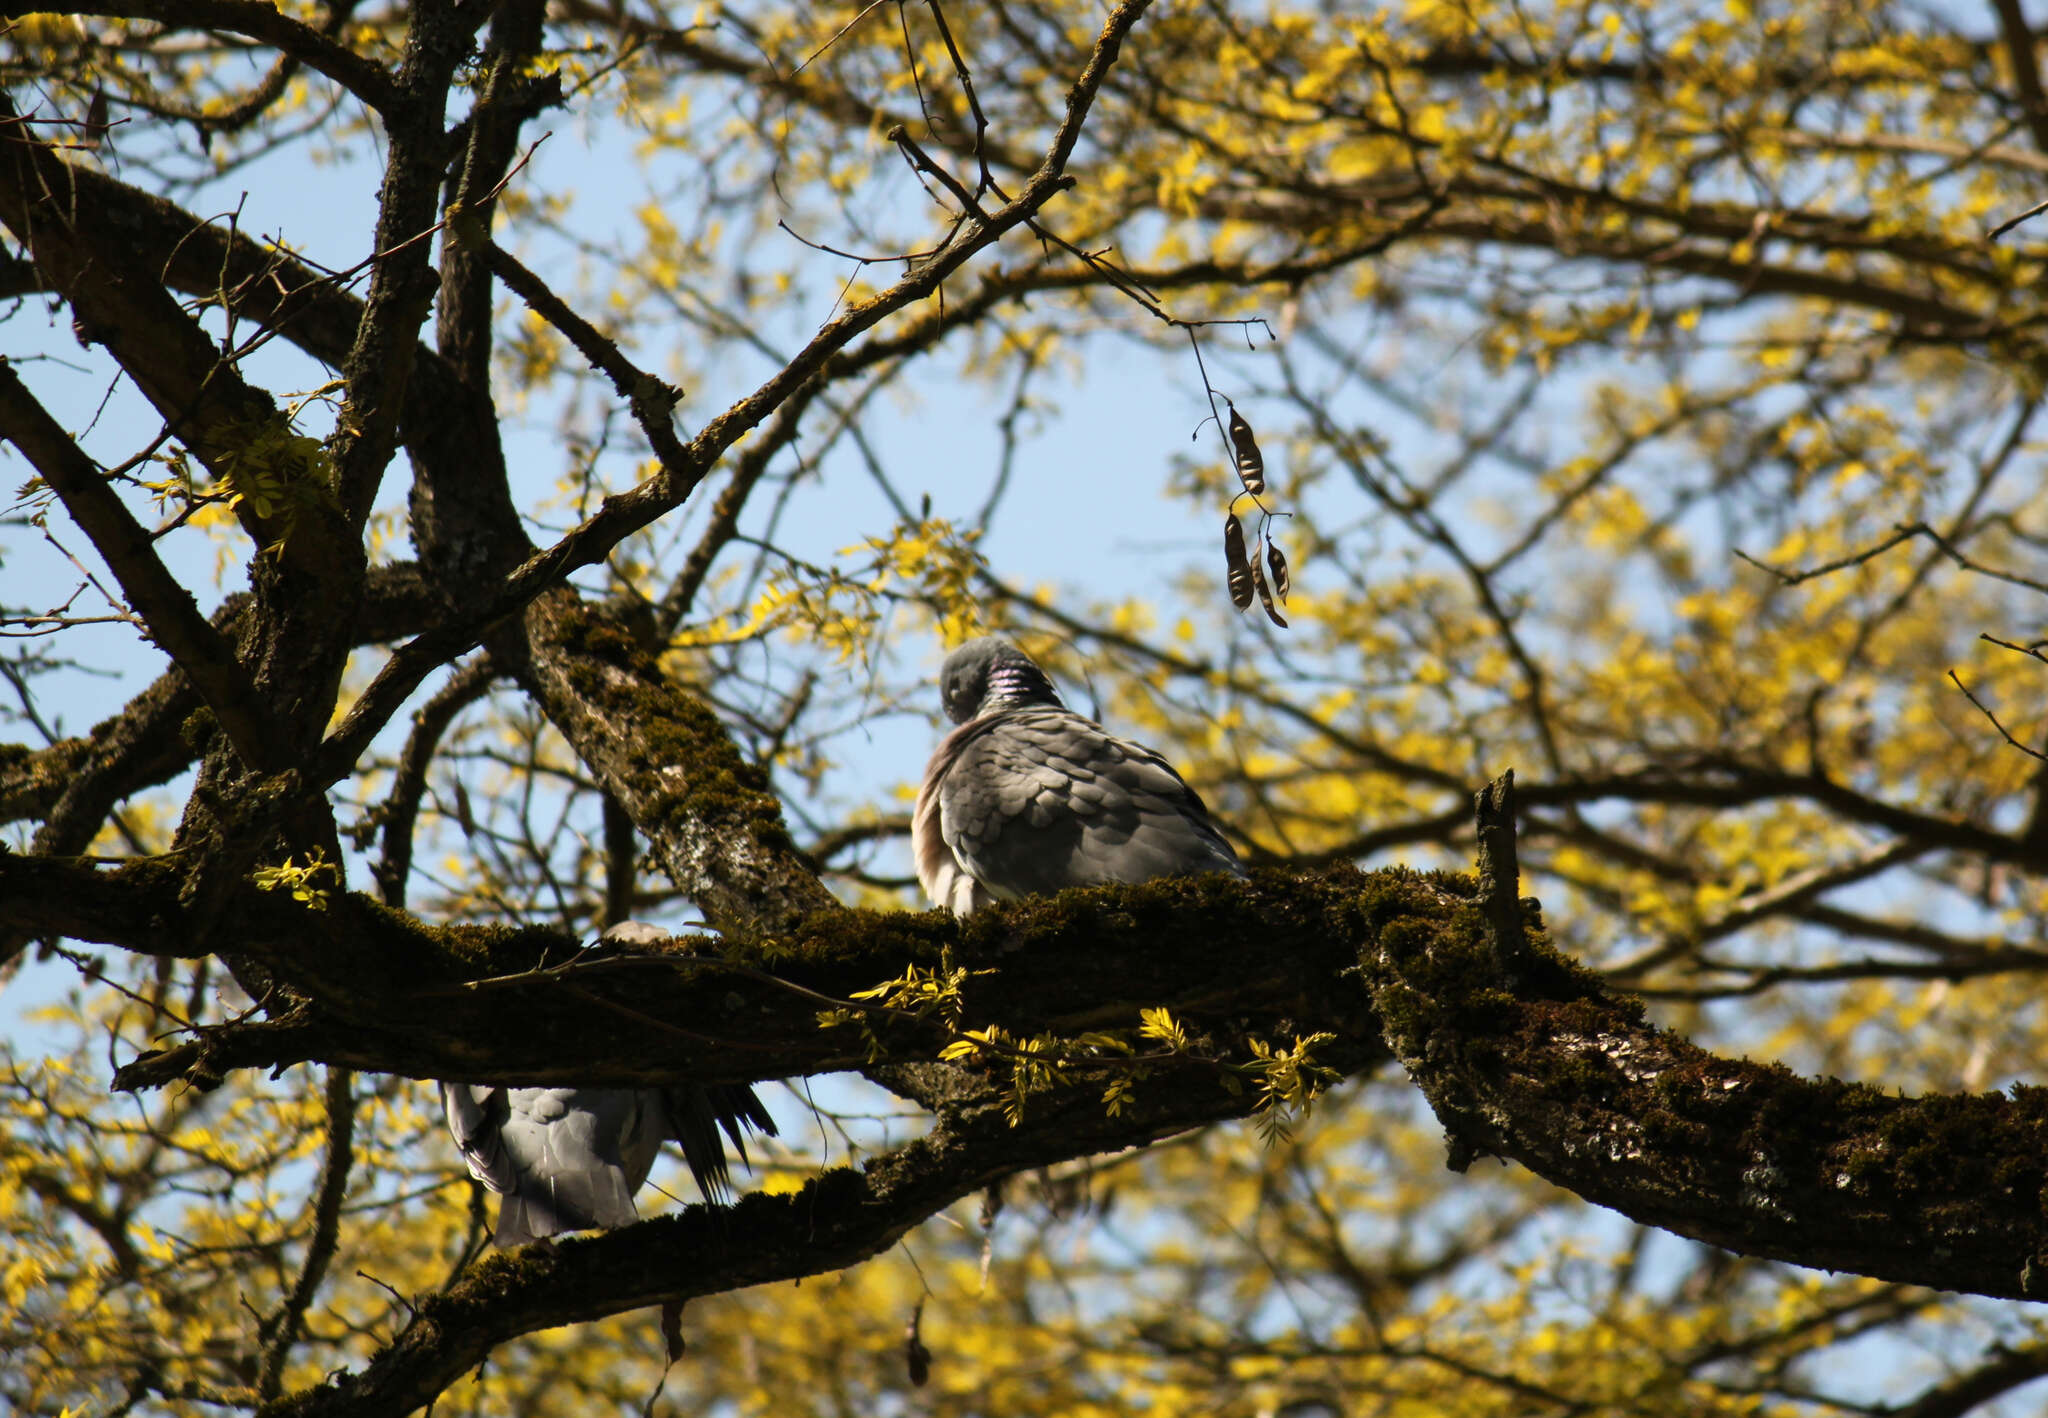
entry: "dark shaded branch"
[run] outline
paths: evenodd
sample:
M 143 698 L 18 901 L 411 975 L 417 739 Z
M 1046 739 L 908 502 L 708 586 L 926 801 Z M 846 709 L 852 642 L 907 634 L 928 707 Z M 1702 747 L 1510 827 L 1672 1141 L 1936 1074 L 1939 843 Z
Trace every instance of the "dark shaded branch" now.
M 1509 769 L 1475 796 L 1478 889 L 1498 960 L 1510 978 L 1519 975 L 1527 946 L 1519 896 L 1519 868 L 1516 847 L 1516 808 L 1514 772 Z
M 602 803 L 602 815 L 605 873 L 604 886 L 603 922 L 607 927 L 630 920 L 637 884 L 636 830 L 631 818 L 612 796 L 605 794 Z
M 1898 979 L 1954 981 L 1994 974 L 2021 973 L 2048 973 L 2048 952 L 2012 948 L 1986 951 L 1973 957 L 1926 961 L 1863 958 L 1813 966 L 1743 967 L 1711 961 L 1700 962 L 1704 974 L 1731 976 L 1731 983 L 1690 987 L 1645 986 L 1639 991 L 1647 999 L 1698 1002 L 1755 996 L 1784 984 L 1824 984 L 1851 980 Z
M 259 765 L 279 762 L 286 750 L 285 732 L 260 698 L 226 638 L 201 614 L 191 592 L 173 576 L 157 556 L 151 538 L 124 505 L 102 472 L 21 382 L 8 361 L 0 357 L 0 436 L 15 445 L 38 471 L 107 562 L 134 609 L 140 614 L 153 640 L 181 668 L 247 763 Z
M 399 756 L 390 790 L 377 814 L 381 852 L 371 871 L 387 904 L 403 908 L 412 861 L 414 832 L 421 800 L 427 788 L 427 774 L 447 729 L 461 711 L 485 695 L 501 673 L 487 654 L 462 667 L 414 716 L 414 725 Z
M 2037 60 L 2035 38 L 2029 27 L 2019 0 L 1992 0 L 1999 19 L 2001 40 L 2013 75 L 2027 127 L 2037 148 L 2048 154 L 2048 94 L 2044 94 L 2042 80 Z
M 930 1057 L 949 1036 L 937 1021 L 878 1006 L 849 1006 L 852 993 L 944 960 L 974 972 L 960 983 L 965 1013 L 1021 1036 L 1133 1027 L 1140 1007 L 1166 1004 L 1193 1029 L 1210 1023 L 1234 1036 L 1245 1019 L 1266 1018 L 1273 1032 L 1322 1029 L 1356 1041 L 1378 1037 L 1360 994 L 1331 984 L 1356 957 L 1365 913 L 1375 901 L 1418 922 L 1440 922 L 1466 905 L 1425 878 L 1338 868 L 1315 878 L 1265 874 L 1248 887 L 1220 877 L 1073 893 L 956 918 L 830 909 L 759 945 L 692 937 L 652 951 L 611 943 L 591 950 L 554 931 L 472 927 L 425 928 L 360 896 L 336 899 L 323 914 L 273 909 L 271 920 L 256 918 L 238 948 L 279 953 L 315 914 L 335 918 L 321 927 L 332 983 L 313 1012 L 210 1029 L 199 1040 L 142 1056 L 118 1074 L 127 1089 L 307 1060 L 416 1077 L 523 1084 L 644 1085 L 684 1077 L 707 1083 L 742 1082 L 860 1067 L 869 1060 L 865 1033 L 856 1027 L 819 1028 L 820 1010 L 854 1007 L 897 1058 Z M 0 858 L 0 913 L 8 907 L 12 858 Z M 87 889 L 94 879 L 75 867 L 66 889 Z
M 0 851 L 0 919 L 7 923 L 8 933 L 26 938 L 60 935 L 116 945 L 138 953 L 163 956 L 202 956 L 211 952 L 191 944 L 181 927 L 177 912 L 179 870 L 173 857 L 148 858 L 111 869 L 99 869 L 68 859 L 28 856 Z
M 884 1060 L 930 1059 L 950 1034 L 933 1019 L 857 1005 L 870 1027 L 819 1029 L 818 1012 L 913 965 L 961 967 L 962 1028 L 998 1025 L 1015 1037 L 1129 1027 L 1142 1007 L 1163 1004 L 1210 1045 L 1213 1071 L 1246 1036 L 1325 1031 L 1362 1057 L 1383 1032 L 1451 1132 L 1459 1155 L 1510 1155 L 1557 1184 L 1646 1223 L 1748 1254 L 1992 1296 L 2031 1297 L 2048 1290 L 2034 1256 L 2048 1256 L 2048 1228 L 2037 1202 L 2048 1175 L 2048 1092 L 1901 1098 L 1872 1087 L 1797 1077 L 1781 1067 L 1715 1057 L 1644 1023 L 1642 1011 L 1543 946 L 1534 912 L 1523 907 L 1531 938 L 1519 990 L 1505 979 L 1470 879 L 1337 869 L 1318 877 L 1202 878 L 1072 893 L 952 918 L 830 910 L 755 948 L 732 942 L 594 954 L 551 932 L 421 927 L 355 898 L 337 899 L 322 916 L 320 1004 L 279 1021 L 223 1026 L 122 1068 L 116 1086 L 134 1088 L 307 1059 L 414 1076 L 524 1084 L 650 1085 L 687 1077 L 710 1083 L 812 1074 Z M 0 857 L 0 910 L 61 900 L 59 930 L 140 932 L 137 905 L 176 887 L 161 861 L 108 873 Z M 295 960 L 313 916 L 268 895 L 237 904 L 249 949 Z M 1362 969 L 1366 996 L 1342 986 L 1347 957 Z
M 90 0 L 87 4 L 67 7 L 69 12 L 148 21 L 170 28 L 203 28 L 245 35 L 274 48 L 333 80 L 365 103 L 390 117 L 404 109 L 407 95 L 381 67 L 320 31 L 295 19 L 265 0 L 132 0 Z
M 1645 1022 L 1641 1004 L 1608 995 L 1596 978 L 1537 945 L 1519 986 L 1502 971 L 1486 931 L 1475 924 L 1462 934 L 1385 930 L 1359 960 L 1392 1047 L 1445 1126 L 1454 1169 L 1483 1154 L 1511 1157 L 1558 1186 L 1652 1226 L 1742 1253 L 1927 1286 L 2012 1298 L 2048 1297 L 2048 1228 L 2038 1202 L 2048 1175 L 2048 1090 L 1906 1098 L 1866 1085 L 1800 1078 L 1781 1066 L 1718 1058 Z
M 419 347 L 418 334 L 440 285 L 427 236 L 435 227 L 446 154 L 445 107 L 456 67 L 468 56 L 472 35 L 487 11 L 422 0 L 411 7 L 399 82 L 406 99 L 403 108 L 385 115 L 388 143 L 373 239 L 375 255 L 361 315 L 342 368 L 347 390 L 332 441 L 336 493 L 350 527 L 361 528 L 395 448 L 411 372 Z
M 1827 808 L 1844 819 L 1888 831 L 1920 851 L 1943 849 L 1980 854 L 1990 860 L 2033 869 L 2039 862 L 2023 838 L 1956 817 L 1945 817 L 1871 796 L 1818 771 L 1792 772 L 1726 755 L 1703 755 L 1674 768 L 1517 786 L 1517 796 L 1524 809 L 1608 801 L 1647 802 L 1698 807 L 1740 807 L 1778 799 L 1805 800 Z
M 1232 1096 L 1194 1068 L 1167 1068 L 1137 1084 L 1123 1115 L 1111 1120 L 1102 1108 L 1099 1085 L 1075 1085 L 1036 1094 L 1027 1121 L 1013 1128 L 1005 1117 L 996 1090 L 954 1071 L 924 1065 L 922 1083 L 898 1080 L 931 1096 L 941 1111 L 931 1135 L 868 1161 L 861 1169 L 833 1168 L 793 1195 L 750 1194 L 731 1207 L 697 1207 L 591 1238 L 492 1256 L 449 1292 L 415 1296 L 416 1316 L 360 1373 L 340 1375 L 269 1410 L 270 1418 L 403 1418 L 476 1367 L 501 1342 L 538 1329 L 838 1269 L 877 1254 L 920 1222 L 957 1200 L 1021 1170 L 1137 1145 L 1248 1111 L 1254 1089 Z
M 1715 1057 L 1644 1023 L 1641 1010 L 1543 946 L 1535 912 L 1519 991 L 1505 980 L 1471 879 L 1336 870 L 1317 877 L 1201 878 L 1081 892 L 991 909 L 967 918 L 833 911 L 756 950 L 727 942 L 716 959 L 681 948 L 571 957 L 572 942 L 544 932 L 396 929 L 346 901 L 343 933 L 409 967 L 288 1021 L 223 1027 L 122 1069 L 117 1085 L 134 1087 L 311 1057 L 404 1073 L 518 1083 L 655 1084 L 681 1076 L 726 1083 L 860 1066 L 906 1094 L 942 1106 L 951 1072 L 919 1073 L 950 1031 L 886 1006 L 865 1011 L 870 1030 L 818 1027 L 818 1010 L 913 964 L 961 966 L 961 1028 L 1000 1026 L 1014 1036 L 1130 1027 L 1142 1006 L 1166 1004 L 1200 1042 L 1180 1075 L 1188 1108 L 1220 1109 L 1221 1075 L 1249 1037 L 1326 1030 L 1340 1071 L 1365 1066 L 1383 1034 L 1451 1131 L 1457 1153 L 1511 1155 L 1551 1181 L 1644 1222 L 1736 1251 L 1910 1283 L 2015 1298 L 2040 1294 L 2048 1231 L 2037 1201 L 2048 1175 L 2048 1092 L 1902 1098 L 1873 1087 L 1797 1077 L 1781 1067 Z M 1063 1134 L 1061 1157 L 1145 1140 L 1144 1124 L 1096 1133 L 1085 1145 Z M 556 1323 L 581 1314 L 521 1310 L 519 1323 Z M 999 1169 L 1017 1161 L 999 1135 L 986 1154 Z M 1364 994 L 1344 985 L 1347 953 L 1362 972 Z M 602 1306 L 651 1302 L 606 1291 Z M 812 1253 L 812 1267 L 840 1263 L 830 1250 Z M 754 1270 L 710 1284 L 762 1279 Z
M 1989 1359 L 1930 1389 L 1912 1403 L 1878 1410 L 1886 1418 L 1961 1418 L 2018 1387 L 2048 1373 L 2048 1343 L 2035 1342 L 2016 1349 L 1997 1348 Z
M 491 276 L 487 254 L 500 190 L 512 171 L 523 124 L 546 107 L 561 103 L 560 73 L 530 77 L 526 71 L 543 44 L 542 22 L 546 5 L 538 0 L 519 0 L 496 8 L 484 57 L 485 77 L 477 103 L 456 132 L 465 141 L 457 175 L 449 184 L 447 207 L 451 220 L 442 240 L 436 346 L 476 395 L 489 399 L 489 360 L 492 343 Z

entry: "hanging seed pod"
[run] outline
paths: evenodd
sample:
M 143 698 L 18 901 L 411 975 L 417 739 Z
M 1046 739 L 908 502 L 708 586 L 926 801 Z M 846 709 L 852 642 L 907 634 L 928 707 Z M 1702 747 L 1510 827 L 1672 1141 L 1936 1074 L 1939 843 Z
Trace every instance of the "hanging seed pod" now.
M 683 1305 L 681 1301 L 672 1300 L 664 1303 L 661 1309 L 660 1322 L 668 1363 L 673 1365 L 685 1355 L 686 1347 L 681 1330 L 681 1320 Z
M 1265 613 L 1275 624 L 1287 629 L 1288 623 L 1275 607 L 1272 594 L 1258 560 L 1254 559 L 1250 563 L 1251 575 L 1258 598 Z
M 1228 588 L 1234 606 L 1240 611 L 1247 609 L 1251 603 L 1254 593 L 1252 581 L 1253 565 L 1248 559 L 1241 526 L 1235 515 L 1227 512 L 1224 539 Z
M 1227 431 L 1235 452 L 1237 471 L 1246 492 L 1255 498 L 1263 495 L 1266 487 L 1262 454 L 1256 443 L 1254 433 L 1248 422 L 1231 406 Z
M 1271 583 L 1280 603 L 1286 604 L 1291 584 L 1288 564 L 1276 542 L 1269 539 L 1266 546 L 1268 564 L 1271 574 Z
M 909 1323 L 906 1327 L 904 1352 L 909 1379 L 914 1387 L 924 1387 L 929 1380 L 933 1354 L 921 1339 L 921 1319 L 923 1304 L 920 1300 Z

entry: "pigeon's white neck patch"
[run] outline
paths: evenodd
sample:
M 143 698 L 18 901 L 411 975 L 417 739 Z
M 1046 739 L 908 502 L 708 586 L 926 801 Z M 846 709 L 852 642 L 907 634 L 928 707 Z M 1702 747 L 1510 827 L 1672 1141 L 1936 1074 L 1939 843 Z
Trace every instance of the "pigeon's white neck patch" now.
M 1027 660 L 998 660 L 989 669 L 982 707 L 984 713 L 1030 703 L 1062 705 L 1062 700 L 1048 677 L 1034 664 Z

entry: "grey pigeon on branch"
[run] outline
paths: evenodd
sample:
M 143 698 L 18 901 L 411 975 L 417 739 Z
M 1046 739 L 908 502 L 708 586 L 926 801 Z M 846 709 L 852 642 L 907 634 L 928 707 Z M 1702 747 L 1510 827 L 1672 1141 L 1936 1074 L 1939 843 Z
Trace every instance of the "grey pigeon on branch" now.
M 758 1098 L 747 1085 L 680 1085 L 667 1088 L 519 1088 L 443 1082 L 440 1089 L 449 1129 L 472 1175 L 501 1197 L 493 1240 L 503 1249 L 571 1230 L 625 1226 L 638 1218 L 633 1196 L 646 1179 L 665 1139 L 677 1139 L 702 1194 L 714 1203 L 729 1196 L 730 1180 L 724 1142 L 729 1137 L 743 1164 L 747 1129 L 773 1136 L 777 1128 Z M 628 922 L 605 933 L 608 939 L 640 942 L 667 934 L 642 923 Z
M 1098 724 L 1066 708 L 1045 672 L 1012 644 L 993 636 L 969 641 L 946 658 L 941 677 L 942 706 L 956 727 L 932 755 L 913 815 L 913 846 L 918 879 L 929 899 L 961 915 L 995 901 L 1108 882 L 1132 883 L 1202 872 L 1243 873 L 1235 854 L 1196 793 L 1157 752 L 1109 734 Z

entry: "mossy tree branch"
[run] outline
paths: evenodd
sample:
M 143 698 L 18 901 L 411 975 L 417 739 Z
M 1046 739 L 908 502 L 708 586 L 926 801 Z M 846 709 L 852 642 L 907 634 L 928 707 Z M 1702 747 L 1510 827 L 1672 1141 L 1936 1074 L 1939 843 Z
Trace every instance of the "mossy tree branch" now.
M 684 936 L 662 950 L 584 949 L 556 931 L 456 926 L 431 930 L 360 895 L 333 900 L 325 912 L 293 912 L 273 894 L 254 893 L 244 916 L 261 921 L 243 947 L 283 968 L 305 953 L 298 939 L 317 929 L 322 941 L 318 1003 L 281 1019 L 230 1024 L 130 1063 L 116 1086 L 139 1089 L 184 1080 L 208 1084 L 234 1068 L 284 1066 L 305 1059 L 415 1077 L 525 1084 L 631 1085 L 754 1081 L 930 1058 L 952 1035 L 938 1020 L 875 1007 L 865 1011 L 873 1042 L 858 1027 L 821 1028 L 819 1014 L 913 967 L 962 969 L 960 1017 L 970 1028 L 992 1023 L 1017 1036 L 1136 1028 L 1140 1007 L 1165 1004 L 1190 1028 L 1226 1038 L 1257 1031 L 1277 1037 L 1321 1029 L 1380 1048 L 1362 992 L 1330 986 L 1384 916 L 1443 921 L 1463 903 L 1433 878 L 1340 869 L 1307 878 L 1268 873 L 1249 886 L 1212 878 L 1067 894 L 956 919 L 944 914 L 826 910 L 762 944 Z M 17 860 L 0 858 L 0 910 Z
M 834 909 L 834 899 L 794 847 L 766 773 L 742 756 L 728 731 L 701 699 L 663 674 L 645 642 L 652 638 L 562 589 L 539 598 L 525 615 L 525 652 L 518 671 L 523 685 L 593 773 L 649 838 L 656 858 L 714 927 L 727 934 L 757 936 L 782 932 L 808 916 Z
M 1645 1021 L 1641 1009 L 1549 949 L 1530 909 L 1520 983 L 1510 986 L 1482 901 L 1469 878 L 1334 870 L 1316 877 L 1266 873 L 1246 884 L 1204 879 L 1081 892 L 991 910 L 967 919 L 833 910 L 808 919 L 771 947 L 727 942 L 714 960 L 690 948 L 570 960 L 571 942 L 546 932 L 423 929 L 357 899 L 334 906 L 364 955 L 346 968 L 381 983 L 279 1021 L 229 1026 L 129 1065 L 119 1082 L 133 1088 L 306 1059 L 420 1076 L 595 1084 L 742 1081 L 862 1066 L 877 1074 L 929 1059 L 949 1032 L 934 1020 L 875 1015 L 872 1044 L 851 1026 L 820 1029 L 819 1010 L 914 964 L 963 966 L 960 1027 L 999 1025 L 1016 1036 L 1130 1027 L 1140 1006 L 1164 1004 L 1214 1047 L 1210 1078 L 1244 1039 L 1324 1030 L 1356 1067 L 1390 1047 L 1447 1125 L 1456 1166 L 1484 1153 L 1514 1158 L 1554 1183 L 1641 1221 L 1744 1253 L 1954 1290 L 2017 1298 L 2039 1295 L 2048 1240 L 2048 1092 L 1899 1098 L 1869 1087 L 1711 1055 Z
M 1640 1002 L 1611 994 L 1599 979 L 1548 948 L 1533 901 L 1525 903 L 1519 943 L 1504 938 L 1485 905 L 1511 899 L 1511 876 L 1474 906 L 1470 928 L 1423 930 L 1408 922 L 1380 932 L 1358 961 L 1391 1047 L 1445 1125 L 1453 1170 L 1484 1154 L 1512 1158 L 1552 1183 L 1638 1221 L 1737 1252 L 1940 1288 L 2010 1298 L 2048 1298 L 2048 1089 L 2015 1088 L 2008 1094 L 1898 1096 L 1868 1085 L 1799 1077 L 1783 1066 L 1717 1057 L 1647 1022 Z M 1479 798 L 1482 835 L 1491 833 L 1496 863 L 1511 795 L 1490 789 Z

